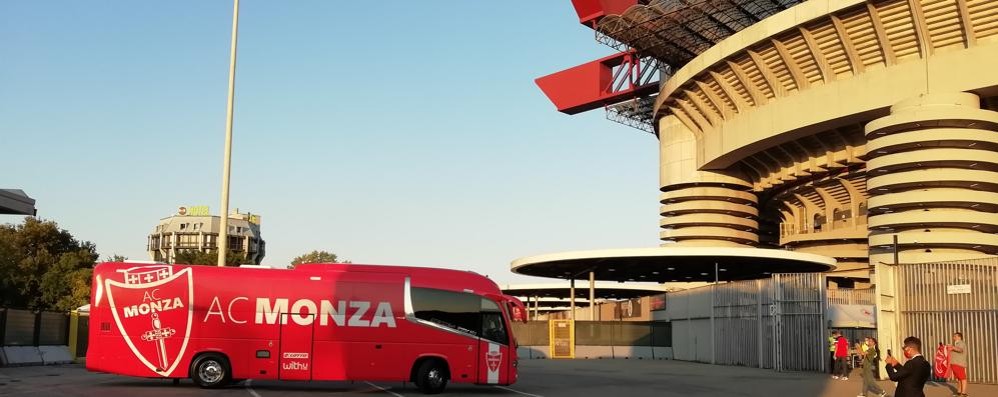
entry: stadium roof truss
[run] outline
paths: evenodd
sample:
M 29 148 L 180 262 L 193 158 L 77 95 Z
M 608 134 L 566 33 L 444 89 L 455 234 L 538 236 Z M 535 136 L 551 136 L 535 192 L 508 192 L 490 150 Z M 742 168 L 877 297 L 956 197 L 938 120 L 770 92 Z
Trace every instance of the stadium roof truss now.
M 668 79 L 672 72 L 722 40 L 772 15 L 804 1 L 799 0 L 572 0 L 580 22 L 594 30 L 596 40 L 621 53 L 571 68 L 537 79 L 537 83 L 562 113 L 574 114 L 602 107 L 607 111 L 607 119 L 645 131 L 654 133 L 653 105 L 659 83 Z M 659 73 L 648 73 L 655 69 Z M 598 70 L 602 66 L 606 71 Z

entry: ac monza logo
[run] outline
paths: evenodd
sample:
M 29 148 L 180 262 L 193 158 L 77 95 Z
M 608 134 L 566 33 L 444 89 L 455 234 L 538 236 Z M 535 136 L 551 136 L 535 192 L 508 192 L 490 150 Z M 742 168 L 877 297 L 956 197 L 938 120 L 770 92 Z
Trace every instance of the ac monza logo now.
M 490 371 L 494 372 L 498 371 L 501 363 L 502 357 L 501 351 L 489 351 L 486 355 L 486 360 L 488 367 Z
M 192 324 L 193 283 L 191 269 L 185 268 L 175 273 L 171 265 L 155 265 L 136 267 L 118 271 L 122 274 L 122 281 L 107 279 L 105 283 L 109 303 L 116 323 L 123 339 L 139 361 L 156 374 L 162 376 L 169 376 L 177 367 L 185 351 Z

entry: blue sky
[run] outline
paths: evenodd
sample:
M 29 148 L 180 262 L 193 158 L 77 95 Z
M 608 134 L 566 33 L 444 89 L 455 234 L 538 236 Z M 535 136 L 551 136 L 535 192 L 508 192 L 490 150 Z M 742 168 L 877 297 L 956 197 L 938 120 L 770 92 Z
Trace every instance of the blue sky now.
M 244 0 L 241 5 L 231 206 L 262 214 L 262 231 L 269 247 L 265 263 L 283 265 L 302 252 L 325 249 L 357 262 L 473 269 L 502 282 L 527 280 L 509 273 L 509 262 L 517 257 L 565 250 L 657 246 L 657 143 L 653 136 L 606 120 L 601 110 L 575 116 L 559 114 L 532 82 L 534 78 L 612 53 L 594 41 L 592 31 L 580 25 L 568 0 L 497 2 L 475 1 L 391 1 L 377 2 Z M 160 218 L 168 216 L 180 205 L 208 205 L 217 214 L 219 203 L 232 1 L 216 0 L 152 2 L 0 1 L 0 188 L 20 188 L 36 199 L 40 217 L 57 221 L 79 238 L 95 242 L 102 255 L 119 254 L 146 260 L 145 239 Z

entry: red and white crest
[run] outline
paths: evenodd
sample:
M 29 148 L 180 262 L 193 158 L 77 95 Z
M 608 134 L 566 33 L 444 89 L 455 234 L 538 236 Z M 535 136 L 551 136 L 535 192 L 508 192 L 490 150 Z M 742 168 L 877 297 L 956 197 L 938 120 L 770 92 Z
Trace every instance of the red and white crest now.
M 192 325 L 193 282 L 191 268 L 185 268 L 175 273 L 172 265 L 151 265 L 119 270 L 122 275 L 122 281 L 105 279 L 105 288 L 112 313 L 118 328 L 129 348 L 142 363 L 157 375 L 167 377 L 176 369 L 186 349 Z
M 495 373 L 499 369 L 502 359 L 502 355 L 501 351 L 497 350 L 487 351 L 486 358 L 486 362 L 490 371 Z

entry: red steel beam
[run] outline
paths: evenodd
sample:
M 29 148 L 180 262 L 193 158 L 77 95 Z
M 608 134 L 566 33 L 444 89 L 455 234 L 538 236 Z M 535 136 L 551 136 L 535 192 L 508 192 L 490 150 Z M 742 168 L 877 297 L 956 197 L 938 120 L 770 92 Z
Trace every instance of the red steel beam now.
M 538 78 L 534 81 L 559 111 L 568 114 L 575 114 L 595 109 L 636 97 L 651 95 L 658 91 L 658 81 L 640 85 L 636 77 L 641 75 L 640 59 L 634 51 L 609 56 Z M 623 65 L 627 70 L 618 72 L 617 84 L 620 88 L 614 87 L 614 67 Z M 627 78 L 626 84 L 620 84 L 620 78 Z
M 623 14 L 626 9 L 634 5 L 638 4 L 638 0 L 572 0 L 573 5 L 582 24 L 592 28 L 603 16 L 614 14 L 618 15 Z

